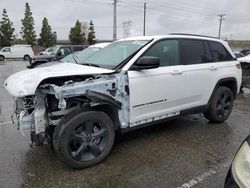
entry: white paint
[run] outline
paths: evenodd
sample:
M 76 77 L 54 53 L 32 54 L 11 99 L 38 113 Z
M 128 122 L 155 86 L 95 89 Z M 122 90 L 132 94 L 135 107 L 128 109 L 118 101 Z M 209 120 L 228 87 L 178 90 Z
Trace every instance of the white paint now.
M 210 170 L 204 173 L 199 176 L 192 179 L 186 183 L 185 183 L 178 187 L 179 188 L 188 188 L 192 187 L 197 184 L 202 182 L 209 177 L 217 173 L 213 170 Z
M 12 96 L 17 97 L 22 97 L 31 95 L 35 95 L 35 92 L 38 86 L 44 79 L 54 77 L 70 76 L 79 75 L 93 75 L 98 74 L 111 73 L 115 71 L 96 67 L 85 66 L 76 64 L 68 63 L 59 63 L 53 66 L 43 67 L 32 69 L 21 71 L 12 75 L 7 79 L 5 83 L 5 87 Z

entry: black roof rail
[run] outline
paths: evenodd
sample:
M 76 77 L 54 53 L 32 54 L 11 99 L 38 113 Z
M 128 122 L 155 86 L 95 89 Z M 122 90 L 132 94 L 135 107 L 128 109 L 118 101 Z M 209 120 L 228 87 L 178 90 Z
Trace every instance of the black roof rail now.
M 191 36 L 204 37 L 216 39 L 218 39 L 218 38 L 210 36 L 200 35 L 195 34 L 181 33 L 171 33 L 168 35 L 184 35 Z

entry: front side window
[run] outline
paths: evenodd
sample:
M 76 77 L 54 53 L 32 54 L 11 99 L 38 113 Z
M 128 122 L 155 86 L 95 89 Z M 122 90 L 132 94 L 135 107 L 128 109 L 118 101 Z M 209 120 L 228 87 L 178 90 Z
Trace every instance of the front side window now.
M 160 66 L 168 66 L 179 65 L 179 53 L 178 40 L 165 40 L 157 43 L 144 54 L 143 56 L 149 56 L 156 57 L 160 59 Z
M 233 57 L 231 55 L 226 49 L 223 45 L 217 42 L 210 42 L 212 41 L 209 42 L 214 58 L 214 60 L 217 62 L 224 61 L 228 61 L 233 60 Z
M 11 51 L 10 48 L 5 48 L 1 51 L 6 52 L 10 52 Z
M 207 62 L 207 58 L 205 54 L 205 50 L 204 48 L 203 41 L 199 40 L 198 40 L 185 39 L 181 40 L 181 58 L 182 64 L 187 65 L 194 64 L 198 64 Z

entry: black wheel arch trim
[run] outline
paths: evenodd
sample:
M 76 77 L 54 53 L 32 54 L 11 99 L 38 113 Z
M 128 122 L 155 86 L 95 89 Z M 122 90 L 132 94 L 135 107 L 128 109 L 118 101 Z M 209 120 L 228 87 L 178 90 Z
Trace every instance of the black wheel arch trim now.
M 86 97 L 92 101 L 95 102 L 102 104 L 109 104 L 114 107 L 120 109 L 121 109 L 122 104 L 121 102 L 116 100 L 110 96 L 106 94 L 90 90 L 87 90 L 86 93 Z
M 212 94 L 211 92 L 211 96 L 210 96 L 208 104 L 210 104 L 210 102 L 212 98 L 212 97 L 214 94 L 216 90 L 219 86 L 223 86 L 223 83 L 233 81 L 235 85 L 236 86 L 235 91 L 232 91 L 234 96 L 234 100 L 236 98 L 238 89 L 238 85 L 237 81 L 235 77 L 226 77 L 228 78 L 223 78 L 217 81 L 217 82 L 214 88 Z M 227 87 L 226 84 L 225 86 Z M 231 89 L 230 87 L 229 89 Z

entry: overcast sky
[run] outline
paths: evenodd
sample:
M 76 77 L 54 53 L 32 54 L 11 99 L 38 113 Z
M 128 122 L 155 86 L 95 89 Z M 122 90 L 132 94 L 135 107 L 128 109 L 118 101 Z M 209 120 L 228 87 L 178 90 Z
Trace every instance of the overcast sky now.
M 226 13 L 222 28 L 222 37 L 230 39 L 250 39 L 250 13 L 249 9 L 250 5 L 250 0 L 173 0 L 147 0 L 147 6 L 146 35 L 152 35 L 172 33 L 193 33 L 214 36 L 218 36 L 219 20 L 218 14 Z M 113 11 L 112 0 L 0 0 L 0 7 L 7 9 L 8 14 L 16 29 L 15 33 L 20 34 L 21 20 L 24 16 L 24 6 L 26 1 L 30 4 L 35 22 L 36 32 L 39 36 L 43 17 L 47 17 L 52 29 L 57 32 L 58 39 L 67 39 L 70 28 L 74 25 L 77 19 L 81 21 L 88 21 L 93 20 L 95 25 L 96 35 L 98 39 L 112 39 Z M 131 20 L 132 24 L 130 28 L 130 36 L 135 36 L 142 35 L 143 29 L 143 4 L 146 0 L 121 0 L 117 6 L 117 24 L 118 38 L 123 38 L 123 31 L 122 22 Z

